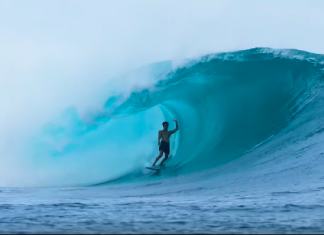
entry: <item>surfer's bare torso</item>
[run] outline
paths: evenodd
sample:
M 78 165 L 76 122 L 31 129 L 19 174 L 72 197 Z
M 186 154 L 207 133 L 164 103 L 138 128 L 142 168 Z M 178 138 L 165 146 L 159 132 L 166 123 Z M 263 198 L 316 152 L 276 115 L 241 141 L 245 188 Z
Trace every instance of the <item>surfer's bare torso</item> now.
M 163 130 L 159 131 L 159 138 L 163 139 L 161 140 L 169 143 L 170 141 L 170 136 L 174 133 L 171 131 L 166 131 Z

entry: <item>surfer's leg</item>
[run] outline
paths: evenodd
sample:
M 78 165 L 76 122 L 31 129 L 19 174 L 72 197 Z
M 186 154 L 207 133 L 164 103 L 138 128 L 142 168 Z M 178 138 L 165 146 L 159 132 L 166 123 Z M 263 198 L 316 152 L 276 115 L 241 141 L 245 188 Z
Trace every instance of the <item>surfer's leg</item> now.
M 160 165 L 161 166 L 163 166 L 163 163 L 168 159 L 169 155 L 169 153 L 167 153 L 166 152 L 165 157 L 162 161 Z
M 153 165 L 152 165 L 154 168 L 157 162 L 163 155 L 163 151 L 161 149 L 160 152 Z

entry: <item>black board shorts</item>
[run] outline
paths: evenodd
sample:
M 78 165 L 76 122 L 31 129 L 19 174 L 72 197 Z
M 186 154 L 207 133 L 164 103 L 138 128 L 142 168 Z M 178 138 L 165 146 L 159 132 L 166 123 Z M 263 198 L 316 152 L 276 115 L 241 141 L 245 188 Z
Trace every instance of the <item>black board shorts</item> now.
M 163 151 L 165 154 L 169 154 L 170 152 L 170 143 L 163 141 L 161 141 L 161 143 L 159 147 L 159 151 Z

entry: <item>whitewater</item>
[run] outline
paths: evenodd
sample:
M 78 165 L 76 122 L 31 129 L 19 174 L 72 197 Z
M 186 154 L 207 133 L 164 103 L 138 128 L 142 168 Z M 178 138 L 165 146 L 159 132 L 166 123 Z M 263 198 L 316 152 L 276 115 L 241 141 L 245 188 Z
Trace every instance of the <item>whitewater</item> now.
M 247 50 L 210 54 L 188 60 L 175 67 L 171 60 L 150 64 L 130 72 L 136 75 L 146 73 L 153 85 L 136 88 L 128 93 L 116 93 L 106 97 L 105 102 L 81 114 L 73 107 L 69 107 L 30 134 L 24 136 L 25 145 L 21 146 L 27 160 L 26 170 L 19 168 L 22 178 L 2 174 L 1 203 L 1 233 L 39 232 L 82 233 L 283 233 L 323 233 L 323 189 L 324 123 L 323 106 L 324 56 L 303 51 L 287 49 L 255 48 Z M 171 157 L 166 163 L 166 169 L 156 173 L 143 168 L 151 165 L 158 153 L 157 134 L 163 121 L 169 121 L 171 125 L 175 117 L 179 123 L 179 131 L 171 139 Z

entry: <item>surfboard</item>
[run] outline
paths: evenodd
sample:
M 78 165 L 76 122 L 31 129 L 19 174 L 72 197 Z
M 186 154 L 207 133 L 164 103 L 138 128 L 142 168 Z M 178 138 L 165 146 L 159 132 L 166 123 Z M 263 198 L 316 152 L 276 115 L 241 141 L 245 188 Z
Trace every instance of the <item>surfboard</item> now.
M 144 167 L 147 169 L 156 171 L 160 171 L 161 169 L 158 167 L 155 168 L 151 167 Z

